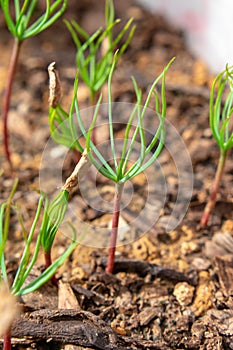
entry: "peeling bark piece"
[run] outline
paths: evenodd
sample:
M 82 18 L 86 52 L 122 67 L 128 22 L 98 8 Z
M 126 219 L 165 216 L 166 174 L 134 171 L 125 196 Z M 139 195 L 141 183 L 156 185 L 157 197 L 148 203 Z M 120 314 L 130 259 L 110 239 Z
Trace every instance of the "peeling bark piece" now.
M 12 330 L 12 336 L 15 338 L 21 338 L 19 344 L 29 340 L 38 341 L 45 341 L 56 342 L 62 344 L 71 344 L 70 349 L 72 349 L 72 345 L 77 346 L 73 349 L 88 349 L 111 350 L 172 350 L 163 340 L 153 341 L 148 341 L 134 337 L 123 337 L 117 334 L 102 320 L 100 318 L 89 312 L 72 310 L 39 310 L 27 315 L 22 316 L 21 319 L 14 324 Z
M 129 349 L 122 338 L 121 340 L 106 323 L 98 317 L 89 312 L 79 312 L 75 310 L 40 310 L 30 314 L 29 317 L 25 315 L 12 326 L 12 336 L 18 338 L 33 338 L 33 340 L 49 340 L 59 342 L 63 344 L 72 344 L 87 347 L 92 347 L 96 349 L 107 350 L 112 350 Z
M 55 69 L 55 62 L 53 62 L 48 66 L 49 82 L 49 104 L 52 108 L 56 108 L 60 101 L 61 97 L 61 85 L 59 80 L 58 73 Z

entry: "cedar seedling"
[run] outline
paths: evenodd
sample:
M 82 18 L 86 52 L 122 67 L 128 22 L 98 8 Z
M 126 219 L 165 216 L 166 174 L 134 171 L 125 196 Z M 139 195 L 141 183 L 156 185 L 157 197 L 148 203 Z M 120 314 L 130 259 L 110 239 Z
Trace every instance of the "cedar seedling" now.
M 213 135 L 220 149 L 220 155 L 213 185 L 211 190 L 209 199 L 204 210 L 201 221 L 201 226 L 206 227 L 215 205 L 220 186 L 221 180 L 223 175 L 225 163 L 228 151 L 233 145 L 233 138 L 232 123 L 230 126 L 230 121 L 232 121 L 233 111 L 233 67 L 226 66 L 226 69 L 216 76 L 211 88 L 210 95 L 209 123 Z
M 167 71 L 174 59 L 171 60 L 160 75 L 152 84 L 145 102 L 142 107 L 142 92 L 133 78 L 133 82 L 137 100 L 135 107 L 129 117 L 125 130 L 124 138 L 122 144 L 121 155 L 118 157 L 116 153 L 115 144 L 113 122 L 112 99 L 111 84 L 113 72 L 117 61 L 117 52 L 114 58 L 109 75 L 108 82 L 108 121 L 113 167 L 109 164 L 92 140 L 91 136 L 99 113 L 99 109 L 102 99 L 101 95 L 94 109 L 93 118 L 90 127 L 87 132 L 81 119 L 78 103 L 76 90 L 74 96 L 74 102 L 78 124 L 81 131 L 86 140 L 86 150 L 89 160 L 104 177 L 111 180 L 115 183 L 115 193 L 113 206 L 112 223 L 108 259 L 106 269 L 106 273 L 112 273 L 114 268 L 115 253 L 119 220 L 121 198 L 124 186 L 126 182 L 147 169 L 156 159 L 159 155 L 163 147 L 165 138 L 165 124 L 164 122 L 166 114 L 165 77 Z M 150 101 L 153 94 L 155 98 L 155 107 L 158 117 L 159 124 L 156 132 L 149 144 L 146 144 L 145 132 L 143 126 L 143 120 Z M 137 137 L 139 137 L 139 140 L 141 149 L 139 153 L 138 158 L 133 165 L 130 165 L 130 155 L 132 154 Z M 156 90 L 156 86 L 161 79 L 161 97 Z M 133 135 L 129 140 L 129 135 L 133 130 Z M 136 127 L 132 124 L 136 119 Z
M 6 159 L 11 166 L 11 156 L 9 148 L 8 116 L 10 105 L 11 92 L 21 46 L 24 40 L 34 36 L 43 31 L 54 23 L 64 12 L 66 8 L 68 0 L 57 0 L 51 3 L 51 0 L 46 0 L 46 8 L 44 13 L 38 18 L 32 21 L 33 16 L 38 0 L 24 0 L 23 2 L 19 0 L 14 0 L 14 16 L 12 16 L 10 9 L 10 0 L 0 0 L 6 23 L 9 30 L 14 38 L 14 43 L 10 61 L 9 70 L 6 86 L 3 105 L 3 113 L 2 117 L 3 121 L 3 134 L 4 150 Z
M 9 199 L 0 206 L 0 282 L 4 283 L 4 285 L 8 287 L 9 293 L 16 297 L 19 297 L 35 291 L 52 278 L 59 267 L 63 264 L 66 259 L 72 252 L 77 245 L 75 231 L 73 228 L 73 238 L 71 243 L 67 250 L 56 260 L 49 266 L 37 277 L 27 284 L 27 279 L 32 269 L 35 265 L 40 249 L 43 235 L 48 235 L 53 228 L 50 227 L 56 225 L 56 229 L 60 223 L 59 218 L 55 224 L 52 219 L 49 228 L 49 232 L 47 232 L 49 226 L 43 225 L 39 231 L 35 244 L 32 252 L 32 242 L 35 235 L 35 231 L 41 214 L 45 197 L 44 193 L 40 196 L 35 216 L 30 230 L 27 236 L 25 234 L 26 230 L 24 228 L 24 239 L 25 243 L 21 258 L 12 284 L 10 285 L 7 273 L 7 269 L 5 261 L 5 249 L 7 241 L 10 221 L 10 211 L 13 206 L 12 201 L 17 185 L 17 181 L 15 181 Z M 4 350 L 11 350 L 11 326 L 10 324 L 5 332 L 4 341 Z M 62 209 L 63 203 L 58 202 L 57 205 L 62 213 Z M 53 209 L 55 212 L 55 201 L 53 201 Z M 23 220 L 20 218 L 21 225 Z

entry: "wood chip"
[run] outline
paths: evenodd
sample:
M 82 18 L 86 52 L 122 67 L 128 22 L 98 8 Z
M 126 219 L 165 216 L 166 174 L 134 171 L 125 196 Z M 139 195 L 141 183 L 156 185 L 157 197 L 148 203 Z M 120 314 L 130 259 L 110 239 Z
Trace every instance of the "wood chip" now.
M 75 309 L 80 310 L 80 306 L 76 297 L 69 283 L 65 283 L 61 281 L 59 281 L 59 283 L 58 288 L 59 286 L 58 293 L 58 307 L 61 309 Z
M 145 326 L 149 324 L 152 320 L 158 316 L 158 312 L 157 308 L 151 307 L 147 307 L 141 312 L 140 312 L 138 316 L 140 324 L 143 326 Z

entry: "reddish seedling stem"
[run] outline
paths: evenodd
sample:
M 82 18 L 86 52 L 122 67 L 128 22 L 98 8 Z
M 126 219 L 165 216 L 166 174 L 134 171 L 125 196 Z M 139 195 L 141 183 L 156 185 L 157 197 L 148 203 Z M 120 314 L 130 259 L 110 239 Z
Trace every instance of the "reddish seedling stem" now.
M 3 113 L 2 117 L 3 123 L 3 137 L 4 149 L 5 157 L 11 167 L 11 156 L 9 148 L 9 143 L 8 122 L 8 114 L 10 106 L 10 101 L 13 82 L 14 78 L 19 55 L 20 47 L 22 42 L 17 39 L 15 39 L 13 48 L 10 61 L 9 69 L 6 86 L 4 97 L 3 106 Z
M 201 221 L 201 226 L 206 227 L 216 202 L 218 192 L 219 192 L 220 185 L 224 169 L 227 152 L 228 151 L 222 150 L 221 151 L 220 156 L 216 173 L 212 189 L 211 188 L 210 196 L 203 213 Z
M 12 349 L 11 344 L 11 331 L 12 330 L 8 329 L 4 336 L 3 343 L 3 350 L 10 350 Z
M 123 184 L 116 183 L 115 190 L 114 203 L 112 221 L 112 227 L 110 239 L 109 253 L 108 258 L 106 269 L 107 274 L 108 273 L 113 273 L 115 257 L 116 244 L 117 238 L 119 219 L 120 211 L 120 207 L 121 197 L 123 189 Z
M 45 267 L 46 269 L 52 265 L 51 252 L 51 250 L 47 252 L 44 252 L 45 263 Z M 52 284 L 56 286 L 58 285 L 58 281 L 56 277 L 55 276 L 54 274 L 51 279 Z

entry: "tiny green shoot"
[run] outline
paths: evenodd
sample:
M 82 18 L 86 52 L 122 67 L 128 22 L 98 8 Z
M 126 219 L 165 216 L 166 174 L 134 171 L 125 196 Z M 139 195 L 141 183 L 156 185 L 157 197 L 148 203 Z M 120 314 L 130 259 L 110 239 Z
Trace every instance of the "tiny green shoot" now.
M 220 149 L 220 155 L 213 185 L 211 190 L 209 199 L 204 210 L 201 220 L 201 224 L 204 228 L 208 223 L 211 214 L 215 206 L 223 174 L 228 151 L 233 145 L 233 131 L 232 127 L 233 113 L 233 66 L 227 66 L 221 73 L 217 75 L 213 82 L 210 93 L 209 110 L 209 122 L 212 133 Z
M 118 49 L 117 61 L 125 51 L 130 43 L 136 27 L 132 25 L 133 19 L 130 19 L 116 37 L 113 36 L 113 28 L 121 21 L 118 19 L 114 19 L 115 13 L 113 0 L 106 0 L 105 5 L 105 17 L 106 29 L 99 28 L 94 34 L 90 35 L 74 21 L 65 21 L 67 27 L 70 32 L 77 49 L 76 60 L 76 64 L 78 72 L 89 91 L 89 101 L 92 106 L 97 102 L 97 97 L 102 87 L 107 80 L 111 69 L 114 53 L 117 47 Z M 50 80 L 50 92 L 53 96 L 50 98 L 49 117 L 50 133 L 52 138 L 56 143 L 64 145 L 73 151 L 75 155 L 84 151 L 78 140 L 72 120 L 74 109 L 73 103 L 68 113 L 62 108 L 60 98 L 60 84 L 57 73 L 54 67 L 55 63 L 51 63 L 48 68 Z M 93 129 L 92 136 L 93 142 L 95 139 L 95 129 Z M 76 83 L 73 90 L 77 90 Z
M 31 282 L 27 282 L 28 277 L 37 260 L 41 245 L 47 236 L 51 245 L 53 242 L 53 238 L 54 233 L 58 228 L 64 216 L 64 210 L 66 210 L 66 205 L 63 200 L 59 201 L 58 197 L 50 203 L 44 194 L 41 194 L 39 199 L 37 208 L 34 219 L 28 234 L 26 236 L 24 231 L 24 247 L 18 267 L 12 283 L 9 282 L 5 257 L 5 253 L 8 236 L 10 221 L 10 211 L 14 206 L 12 201 L 18 183 L 17 179 L 14 183 L 11 193 L 7 201 L 1 204 L 0 209 L 0 282 L 3 282 L 8 287 L 11 294 L 18 297 L 35 291 L 52 278 L 57 270 L 64 262 L 78 244 L 76 240 L 76 233 L 73 228 L 73 236 L 71 244 L 63 254 L 47 267 L 45 269 L 39 276 L 34 278 Z M 46 202 L 46 203 L 41 227 L 35 241 L 35 234 L 43 208 L 43 203 Z M 4 338 L 4 350 L 10 350 L 10 331 L 8 330 Z M 55 218 L 55 214 L 58 215 L 56 222 L 52 220 Z M 52 215 L 48 220 L 48 213 Z M 33 242 L 34 241 L 34 246 L 32 249 Z
M 41 243 L 42 249 L 44 253 L 45 263 L 45 267 L 48 268 L 52 265 L 51 251 L 55 237 L 59 227 L 63 220 L 67 210 L 68 202 L 69 192 L 65 190 L 61 190 L 55 198 L 51 202 L 47 199 L 45 203 L 44 213 L 40 231 L 41 235 Z M 55 285 L 57 283 L 54 275 L 52 280 Z
M 38 3 L 38 0 L 26 0 L 22 1 L 18 0 L 14 0 L 14 15 L 12 15 L 11 8 L 9 0 L 0 0 L 0 2 L 7 26 L 14 39 L 14 44 L 11 56 L 3 104 L 3 138 L 5 157 L 8 162 L 12 167 L 11 159 L 11 155 L 9 147 L 8 115 L 10 105 L 10 101 L 13 82 L 18 61 L 21 46 L 24 40 L 39 34 L 53 24 L 64 12 L 66 8 L 68 0 L 56 0 L 52 2 L 50 0 L 46 0 L 46 7 L 44 13 L 39 16 L 38 18 L 33 20 L 34 11 Z
M 133 19 L 129 19 L 116 37 L 114 39 L 113 30 L 116 25 L 120 23 L 120 19 L 115 19 L 115 13 L 113 0 L 106 0 L 105 5 L 105 29 L 99 28 L 94 34 L 90 35 L 82 28 L 79 25 L 76 21 L 65 21 L 67 27 L 70 32 L 77 49 L 76 60 L 76 66 L 83 81 L 89 89 L 90 93 L 90 104 L 93 105 L 97 102 L 96 98 L 98 93 L 103 85 L 107 80 L 111 69 L 114 53 L 118 49 L 118 59 L 120 58 L 127 48 L 134 34 L 135 26 L 132 25 Z

